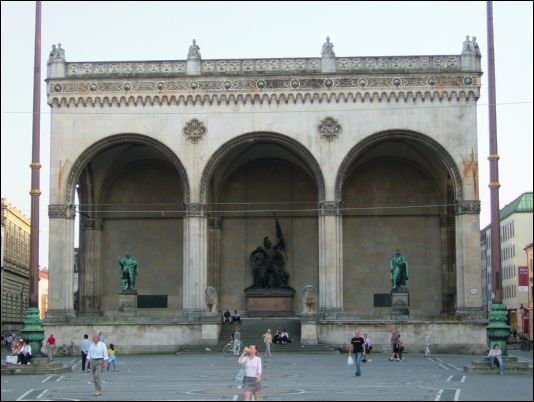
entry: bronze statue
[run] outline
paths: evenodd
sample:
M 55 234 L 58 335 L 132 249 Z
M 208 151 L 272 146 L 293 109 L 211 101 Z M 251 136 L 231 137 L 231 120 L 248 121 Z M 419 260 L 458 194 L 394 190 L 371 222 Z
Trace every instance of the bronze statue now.
M 392 290 L 405 289 L 406 287 L 406 282 L 408 279 L 408 264 L 405 256 L 400 253 L 400 250 L 397 249 L 395 255 L 391 258 L 390 262 L 390 266 L 392 286 Z
M 119 258 L 120 270 L 121 288 L 126 291 L 135 291 L 135 287 L 136 277 L 138 272 L 138 268 L 137 261 L 134 259 L 129 250 L 127 250 L 124 257 L 120 259 Z
M 281 229 L 276 216 L 276 230 L 278 241 L 274 247 L 268 236 L 264 237 L 263 247 L 259 246 L 250 254 L 249 258 L 253 274 L 253 284 L 244 290 L 255 289 L 277 289 L 281 288 L 288 289 L 292 289 L 289 285 L 289 274 L 284 270 L 285 260 L 282 251 L 285 251 L 285 244 Z

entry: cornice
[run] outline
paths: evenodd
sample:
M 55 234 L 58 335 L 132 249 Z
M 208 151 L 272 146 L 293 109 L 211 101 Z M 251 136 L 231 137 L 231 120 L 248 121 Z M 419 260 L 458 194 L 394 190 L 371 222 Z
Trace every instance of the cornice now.
M 125 79 L 118 77 L 114 79 L 50 79 L 47 84 L 48 104 L 52 106 L 71 106 L 173 104 L 215 104 L 262 103 L 365 102 L 383 102 L 417 100 L 449 100 L 456 99 L 477 100 L 480 95 L 481 76 L 476 73 L 451 73 L 443 72 L 439 74 L 421 74 L 339 75 L 333 76 L 327 75 L 240 77 L 204 77 L 146 78 Z

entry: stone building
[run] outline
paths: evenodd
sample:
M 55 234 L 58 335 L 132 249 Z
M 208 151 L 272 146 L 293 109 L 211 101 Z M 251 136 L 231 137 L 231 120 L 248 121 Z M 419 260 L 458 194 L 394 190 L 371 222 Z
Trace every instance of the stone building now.
M 2 244 L 1 289 L 1 329 L 2 333 L 9 331 L 18 331 L 23 328 L 25 316 L 29 301 L 29 259 L 30 237 L 30 219 L 21 212 L 6 199 L 2 197 L 1 205 Z
M 160 350 L 175 350 L 178 345 L 216 342 L 220 329 L 220 316 L 208 311 L 203 294 L 208 285 L 217 290 L 218 310 L 238 309 L 246 315 L 247 301 L 243 290 L 253 282 L 250 256 L 266 236 L 276 239 L 275 212 L 286 242 L 285 268 L 296 294 L 291 303 L 294 314 L 302 311 L 302 291 L 308 284 L 317 290 L 316 313 L 311 320 L 303 320 L 303 342 L 344 343 L 355 323 L 364 320 L 383 334 L 391 323 L 403 327 L 407 342 L 419 343 L 418 332 L 426 325 L 443 326 L 443 344 L 464 342 L 466 349 L 477 350 L 485 344 L 480 278 L 478 169 L 476 113 L 481 83 L 480 52 L 475 40 L 466 39 L 461 54 L 387 57 L 336 57 L 328 39 L 319 58 L 202 59 L 197 43 L 192 43 L 186 60 L 99 62 L 66 62 L 64 49 L 52 49 L 48 63 L 47 92 L 51 115 L 51 163 L 49 287 L 49 307 L 46 330 L 72 339 L 90 327 L 116 333 L 130 350 L 152 344 Z M 410 317 L 402 322 L 393 321 L 387 300 L 391 290 L 389 259 L 399 248 L 410 262 Z M 127 305 L 121 297 L 118 259 L 129 249 L 138 262 L 137 305 Z M 80 230 L 79 307 L 75 312 L 73 296 L 74 230 Z
M 528 337 L 531 342 L 534 338 L 533 329 L 533 310 L 532 312 L 533 304 L 533 243 L 529 243 L 524 249 L 527 255 L 528 275 L 528 311 L 527 315 L 528 319 Z

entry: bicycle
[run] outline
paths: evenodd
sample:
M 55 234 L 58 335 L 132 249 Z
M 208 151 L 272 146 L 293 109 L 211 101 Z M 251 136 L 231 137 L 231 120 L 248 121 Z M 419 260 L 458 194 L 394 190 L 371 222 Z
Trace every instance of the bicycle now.
M 233 340 L 230 340 L 223 348 L 223 354 L 226 355 L 237 355 L 241 352 L 242 342 L 240 342 L 236 344 L 234 344 Z

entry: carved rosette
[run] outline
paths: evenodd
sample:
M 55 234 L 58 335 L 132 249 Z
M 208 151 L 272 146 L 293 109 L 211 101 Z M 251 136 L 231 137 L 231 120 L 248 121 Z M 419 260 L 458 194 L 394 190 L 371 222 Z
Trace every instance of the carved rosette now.
M 182 132 L 187 139 L 189 141 L 195 144 L 197 143 L 203 138 L 207 131 L 207 129 L 201 121 L 197 119 L 193 119 L 187 122 L 182 130 Z
M 455 206 L 455 214 L 457 215 L 468 214 L 480 214 L 480 209 L 481 209 L 479 200 L 466 200 L 462 201 L 456 201 Z
M 342 127 L 338 121 L 331 117 L 327 117 L 321 121 L 317 129 L 318 132 L 321 138 L 326 140 L 330 142 L 337 138 L 342 131 Z
M 51 204 L 48 208 L 48 214 L 50 219 L 74 219 L 76 214 L 75 206 L 71 205 L 59 204 Z
M 206 215 L 206 204 L 200 203 L 190 203 L 186 204 L 186 216 L 191 217 L 202 217 Z
M 321 202 L 318 204 L 319 208 L 319 215 L 322 216 L 333 216 L 340 215 L 340 203 L 333 201 L 324 201 L 326 202 Z

